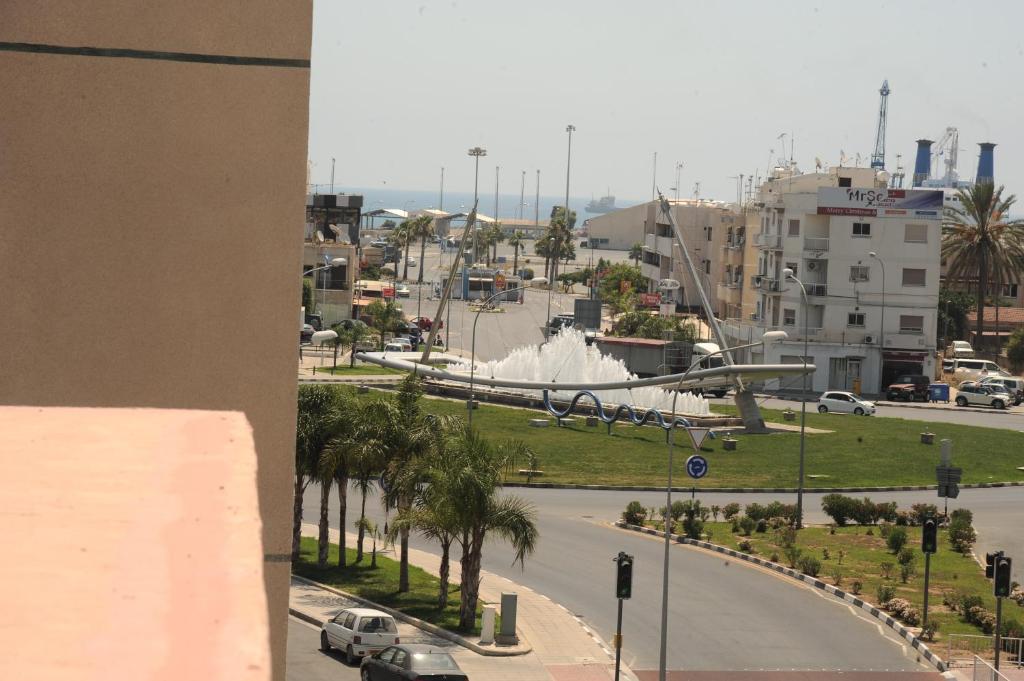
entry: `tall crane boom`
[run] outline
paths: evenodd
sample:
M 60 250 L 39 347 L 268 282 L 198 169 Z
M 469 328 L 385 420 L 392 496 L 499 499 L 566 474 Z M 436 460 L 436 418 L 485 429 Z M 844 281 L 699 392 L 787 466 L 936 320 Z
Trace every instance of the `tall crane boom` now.
M 880 104 L 877 124 L 876 139 L 873 155 L 872 153 L 870 167 L 878 169 L 884 169 L 885 165 L 885 145 L 887 113 L 887 101 L 890 91 L 887 80 L 885 80 L 880 90 Z

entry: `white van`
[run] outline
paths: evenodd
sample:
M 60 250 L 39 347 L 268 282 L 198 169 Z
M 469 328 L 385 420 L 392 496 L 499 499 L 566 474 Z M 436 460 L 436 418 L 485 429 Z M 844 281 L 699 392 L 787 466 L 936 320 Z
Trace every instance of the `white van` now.
M 698 364 L 701 369 L 707 369 L 719 367 L 724 365 L 724 359 L 717 344 L 709 342 L 699 342 L 693 344 L 691 359 L 691 364 Z M 716 386 L 714 387 L 700 388 L 693 391 L 699 394 L 705 394 L 720 398 L 725 396 L 729 390 L 729 386 Z
M 953 359 L 953 373 L 955 377 L 961 380 L 978 380 L 990 376 L 1012 376 L 992 361 L 978 359 Z

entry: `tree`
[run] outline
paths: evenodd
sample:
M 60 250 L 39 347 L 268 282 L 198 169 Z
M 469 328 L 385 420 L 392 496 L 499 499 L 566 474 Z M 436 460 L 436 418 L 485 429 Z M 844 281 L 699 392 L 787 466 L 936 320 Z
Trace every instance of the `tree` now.
M 602 277 L 599 284 L 599 292 L 602 300 L 609 299 L 615 294 L 627 291 L 636 291 L 645 290 L 647 280 L 643 275 L 638 267 L 624 263 L 617 263 L 608 267 L 606 272 Z M 629 283 L 625 287 L 621 282 Z
M 516 230 L 507 240 L 508 244 L 513 247 L 514 251 L 513 274 L 518 274 L 518 255 L 520 247 L 522 246 L 526 238 L 526 234 L 520 230 Z
M 639 267 L 639 262 L 642 256 L 643 252 L 643 243 L 637 242 L 632 245 L 630 249 L 629 254 L 630 259 L 634 261 L 635 266 Z
M 479 591 L 483 544 L 488 535 L 495 535 L 511 543 L 514 551 L 514 561 L 523 564 L 525 557 L 533 552 L 538 538 L 535 509 L 530 503 L 518 497 L 498 494 L 502 474 L 517 447 L 514 443 L 507 442 L 497 448 L 472 428 L 465 428 L 455 435 L 447 445 L 451 450 L 452 458 L 447 466 L 449 501 L 456 515 L 462 549 L 461 568 L 460 628 L 469 631 L 474 627 Z
M 567 225 L 566 220 L 566 212 L 564 207 L 556 207 L 553 211 L 548 232 L 551 236 L 550 256 L 552 261 L 549 281 L 553 282 L 557 280 L 559 259 L 575 256 L 575 250 L 572 241 L 572 230 L 575 226 L 576 218 L 576 211 L 569 211 Z
M 305 309 L 306 313 L 311 313 L 315 311 L 315 298 L 313 284 L 313 280 L 309 277 L 304 277 L 302 280 L 302 293 L 301 304 Z
M 354 367 L 355 355 L 358 345 L 370 336 L 370 329 L 364 324 L 356 321 L 350 328 L 346 330 L 346 339 L 351 348 L 350 355 L 350 367 Z
M 497 260 L 497 245 L 506 239 L 505 234 L 500 222 L 494 222 L 485 229 L 483 233 L 485 248 L 489 249 L 487 253 L 487 265 L 490 266 L 492 262 Z
M 994 281 L 999 287 L 1004 282 L 1017 282 L 1019 270 L 1024 269 L 1024 222 L 1008 219 L 1009 210 L 1016 200 L 1015 196 L 1002 197 L 1003 187 L 996 188 L 992 182 L 982 182 L 958 191 L 960 206 L 946 208 L 943 225 L 942 257 L 947 261 L 946 277 L 948 281 L 976 282 L 977 317 L 976 330 L 976 343 L 980 348 L 983 344 L 984 310 L 990 284 Z
M 545 235 L 535 241 L 534 250 L 535 254 L 545 257 L 544 272 L 544 277 L 548 278 L 549 286 L 553 283 L 550 277 L 550 260 L 552 251 L 553 239 L 549 229 Z
M 414 220 L 410 220 L 400 224 L 399 226 L 395 228 L 389 239 L 396 250 L 396 266 L 395 271 L 397 277 L 398 267 L 400 263 L 404 266 L 402 277 L 403 281 L 407 280 L 408 263 L 407 250 L 414 238 L 412 234 Z
M 347 444 L 349 451 L 349 471 L 352 483 L 361 496 L 360 513 L 356 526 L 358 530 L 355 561 L 359 563 L 363 559 L 366 512 L 366 497 L 375 486 L 387 456 L 391 430 L 396 426 L 388 421 L 392 415 L 388 413 L 389 400 L 384 398 L 359 401 L 354 410 L 350 412 L 353 425 Z
M 942 338 L 946 346 L 954 339 L 963 339 L 967 334 L 967 314 L 975 305 L 974 297 L 967 293 L 960 291 L 955 291 L 943 286 L 939 292 L 936 338 Z
M 428 215 L 423 215 L 410 221 L 410 232 L 411 238 L 420 238 L 420 249 L 419 270 L 417 276 L 417 284 L 423 284 L 424 269 L 425 245 L 427 239 L 435 234 L 435 223 L 433 218 Z
M 1013 368 L 1017 370 L 1024 365 L 1024 328 L 1018 328 L 1012 334 L 1009 339 L 1007 346 L 1007 356 Z
M 318 527 L 318 568 L 327 568 L 329 545 L 329 497 L 332 486 L 337 481 L 340 501 L 340 528 L 342 528 L 339 546 L 339 566 L 343 566 L 345 559 L 345 542 L 344 531 L 347 512 L 347 491 L 349 475 L 349 454 L 351 446 L 351 434 L 354 424 L 352 420 L 341 416 L 351 413 L 354 406 L 350 397 L 344 393 L 336 392 L 334 406 L 338 417 L 333 419 L 333 427 L 330 440 L 321 452 L 317 465 L 317 481 L 321 488 L 320 509 Z
M 372 324 L 379 334 L 379 347 L 383 351 L 385 340 L 385 333 L 394 332 L 404 320 L 402 312 L 393 300 L 376 299 L 366 307 L 366 314 L 372 319 Z
M 683 323 L 679 317 L 665 317 L 642 311 L 631 310 L 623 314 L 613 325 L 612 335 L 622 337 L 630 337 L 656 339 L 661 340 L 670 335 L 673 340 L 695 342 L 697 333 L 693 325 L 689 323 Z
M 334 435 L 341 413 L 338 408 L 337 393 L 332 385 L 299 385 L 296 430 L 292 555 L 292 560 L 298 560 L 299 555 L 304 491 L 310 482 L 317 476 L 320 458 L 325 448 Z

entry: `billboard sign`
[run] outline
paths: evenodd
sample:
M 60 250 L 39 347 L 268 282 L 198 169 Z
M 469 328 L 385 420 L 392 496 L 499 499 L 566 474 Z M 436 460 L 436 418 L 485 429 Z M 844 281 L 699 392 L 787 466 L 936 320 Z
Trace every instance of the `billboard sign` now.
M 906 189 L 841 188 L 823 187 L 818 189 L 818 203 L 817 214 L 822 215 L 877 217 L 898 217 L 902 216 L 925 219 L 941 219 L 943 211 L 943 192 L 939 190 Z
M 659 293 L 640 293 L 640 302 L 642 306 L 649 307 L 656 307 L 660 305 L 661 301 L 661 297 Z

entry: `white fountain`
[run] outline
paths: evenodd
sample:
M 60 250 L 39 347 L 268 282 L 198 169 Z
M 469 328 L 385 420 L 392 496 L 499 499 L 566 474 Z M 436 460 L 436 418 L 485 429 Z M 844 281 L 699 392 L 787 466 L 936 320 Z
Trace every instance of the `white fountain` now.
M 475 372 L 477 377 L 498 378 L 537 381 L 556 381 L 568 383 L 595 383 L 621 381 L 638 378 L 626 368 L 623 361 L 604 355 L 594 346 L 587 346 L 583 332 L 564 326 L 547 344 L 540 346 L 524 346 L 514 349 L 506 358 L 477 364 Z M 671 412 L 673 398 L 672 391 L 656 387 L 642 387 L 634 389 L 596 391 L 606 411 L 610 412 L 620 403 L 643 409 L 657 409 L 667 414 Z M 676 406 L 677 413 L 693 416 L 710 416 L 708 399 L 687 392 L 679 394 Z M 552 400 L 570 400 L 578 391 L 551 391 Z M 539 397 L 542 391 L 507 388 L 502 390 Z M 467 362 L 450 366 L 451 371 L 469 373 L 471 368 Z M 486 392 L 487 386 L 476 386 L 475 391 Z M 590 401 L 584 397 L 580 404 L 586 404 Z

